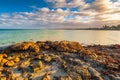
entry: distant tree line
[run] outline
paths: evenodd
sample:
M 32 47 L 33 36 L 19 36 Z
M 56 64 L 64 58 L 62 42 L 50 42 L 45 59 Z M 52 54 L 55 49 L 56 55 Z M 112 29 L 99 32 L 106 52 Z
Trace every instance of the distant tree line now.
M 100 29 L 111 30 L 120 30 L 120 24 L 116 26 L 112 25 L 113 26 L 104 25 L 103 28 Z
M 105 25 L 101 28 L 82 28 L 85 30 L 120 30 L 120 24 L 115 26 L 113 25 L 111 26 Z

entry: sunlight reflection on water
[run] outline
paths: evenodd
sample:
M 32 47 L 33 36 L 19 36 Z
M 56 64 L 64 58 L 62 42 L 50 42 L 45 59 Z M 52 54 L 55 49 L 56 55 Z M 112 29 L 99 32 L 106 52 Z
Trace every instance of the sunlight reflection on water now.
M 113 44 L 120 44 L 120 31 L 105 31 L 99 30 L 101 31 L 95 30 L 0 30 L 0 46 L 12 44 L 17 42 L 26 41 L 36 41 L 40 40 L 44 41 L 45 40 L 54 40 L 54 41 L 58 40 L 62 40 L 77 41 L 81 43 L 88 44 L 100 44 L 104 45 Z

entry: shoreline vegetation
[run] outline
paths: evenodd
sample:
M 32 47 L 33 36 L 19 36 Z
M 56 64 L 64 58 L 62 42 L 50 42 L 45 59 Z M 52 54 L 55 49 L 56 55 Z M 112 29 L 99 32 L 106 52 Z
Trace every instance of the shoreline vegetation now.
M 37 30 L 41 29 L 45 30 L 43 29 L 48 30 L 113 30 L 117 31 L 115 30 L 119 31 L 120 29 L 120 24 L 115 26 L 111 25 L 113 26 L 104 25 L 103 27 L 99 28 L 46 28 L 32 29 L 33 30 Z M 21 29 L 0 29 L 1 30 L 32 30 L 30 29 L 23 29 L 19 28 Z
M 77 42 L 71 41 L 38 41 L 36 42 L 23 42 L 14 44 L 6 47 L 0 50 L 0 80 L 120 80 L 120 45 L 118 44 L 105 46 L 101 45 L 90 45 L 84 46 Z

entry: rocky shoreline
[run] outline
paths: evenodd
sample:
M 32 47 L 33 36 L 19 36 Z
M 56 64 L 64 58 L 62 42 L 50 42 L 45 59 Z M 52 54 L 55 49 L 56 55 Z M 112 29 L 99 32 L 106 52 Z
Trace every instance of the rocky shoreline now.
M 38 41 L 36 42 L 25 42 L 17 43 L 0 50 L 0 80 L 120 80 L 120 45 L 116 44 L 116 45 L 107 46 L 97 45 L 90 45 L 84 46 L 77 42 L 69 41 Z

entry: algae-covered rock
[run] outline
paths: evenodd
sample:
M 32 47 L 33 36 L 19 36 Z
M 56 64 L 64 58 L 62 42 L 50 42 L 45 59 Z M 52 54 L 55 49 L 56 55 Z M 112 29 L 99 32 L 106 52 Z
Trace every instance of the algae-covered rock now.
M 33 42 L 25 42 L 21 43 L 18 43 L 10 46 L 5 49 L 4 51 L 9 53 L 13 51 L 28 51 L 35 52 L 39 52 L 40 50 L 39 46 L 35 43 Z
M 25 60 L 24 62 L 20 63 L 20 67 L 23 68 L 29 65 L 30 63 L 30 59 Z
M 69 76 L 59 76 L 61 77 L 57 77 L 57 80 L 74 80 Z
M 66 41 L 62 41 L 58 43 L 60 44 L 57 45 L 57 51 L 70 52 L 74 53 L 77 52 L 83 48 L 78 42 L 74 42 Z
M 8 60 L 3 58 L 2 60 L 1 58 L 0 64 L 1 68 Z
M 12 60 L 8 61 L 4 64 L 9 67 L 13 67 L 15 63 L 13 62 L 15 61 Z
M 30 80 L 28 78 L 24 78 L 24 80 Z
M 0 80 L 6 80 L 8 79 L 4 76 L 2 76 L 1 75 Z
M 48 73 L 47 73 L 43 76 L 42 80 L 51 80 L 51 79 Z
M 38 61 L 38 62 L 31 64 L 30 66 L 33 72 L 36 72 L 42 69 L 43 68 L 43 64 L 42 61 Z
M 20 60 L 20 58 L 19 57 L 15 57 L 14 60 L 14 62 L 19 62 Z
M 52 59 L 50 56 L 46 55 L 43 57 L 43 60 L 46 62 L 50 62 Z
M 91 67 L 88 68 L 88 69 L 91 75 L 91 78 L 99 80 L 103 80 L 100 73 L 93 68 Z

